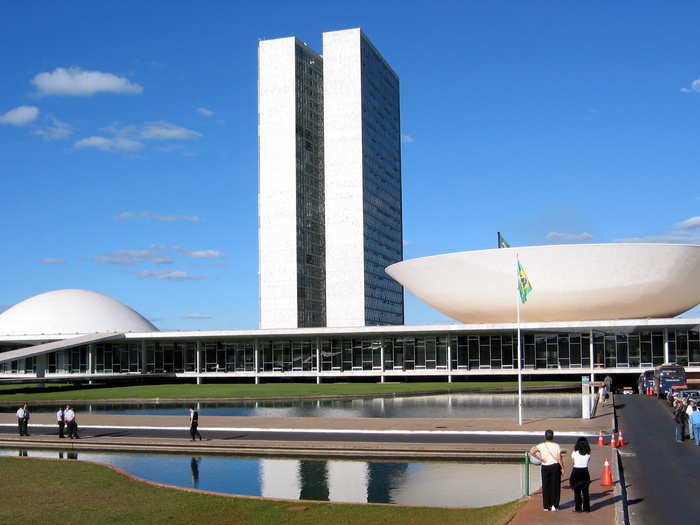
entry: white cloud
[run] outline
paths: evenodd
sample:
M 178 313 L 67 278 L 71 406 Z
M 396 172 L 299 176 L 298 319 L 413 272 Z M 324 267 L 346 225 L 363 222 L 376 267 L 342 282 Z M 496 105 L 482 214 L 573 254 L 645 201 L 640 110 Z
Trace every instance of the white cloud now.
M 172 256 L 163 252 L 163 247 L 153 245 L 149 249 L 139 250 L 115 250 L 99 256 L 92 257 L 92 261 L 100 262 L 105 264 L 124 265 L 132 265 L 146 262 L 150 262 L 154 264 L 171 264 L 173 260 Z
M 414 244 L 414 242 L 410 240 L 404 239 L 402 241 L 402 245 L 405 246 L 409 246 Z
M 202 136 L 201 133 L 164 121 L 158 121 L 143 124 L 138 132 L 139 138 L 146 140 L 186 140 Z
M 162 222 L 175 222 L 179 221 L 200 222 L 202 219 L 198 216 L 174 215 L 159 215 L 147 210 L 145 211 L 136 213 L 132 212 L 124 212 L 118 215 L 114 216 L 114 220 L 129 220 L 139 218 L 146 218 Z
M 697 80 L 692 81 L 690 88 L 685 87 L 680 89 L 683 92 L 688 93 L 695 92 L 700 93 L 700 79 L 695 79 Z
M 32 133 L 42 137 L 47 140 L 60 140 L 65 139 L 72 135 L 74 130 L 69 124 L 60 121 L 53 117 L 49 117 L 49 123 L 36 128 Z
M 34 106 L 20 106 L 10 110 L 0 116 L 0 124 L 6 124 L 18 126 L 25 125 L 35 120 L 39 116 L 40 110 Z
M 679 228 L 688 229 L 695 229 L 700 228 L 700 216 L 695 216 L 682 221 L 675 224 L 675 227 Z
M 61 258 L 43 258 L 39 261 L 43 264 L 63 264 L 67 262 L 65 259 Z
M 683 231 L 673 231 L 668 233 L 656 235 L 645 236 L 624 238 L 615 239 L 615 242 L 642 243 L 696 243 L 700 242 L 700 234 Z
M 127 79 L 110 73 L 83 70 L 78 67 L 64 68 L 60 67 L 51 72 L 43 72 L 36 75 L 32 80 L 40 95 L 90 96 L 99 93 L 135 94 L 143 92 L 143 87 L 131 82 Z
M 406 134 L 402 134 L 401 137 L 401 142 L 406 143 L 414 143 L 416 139 L 411 136 Z
M 180 317 L 183 319 L 201 320 L 206 319 L 212 319 L 212 316 L 198 313 L 192 313 L 190 314 L 185 314 Z
M 191 275 L 183 271 L 161 271 L 144 270 L 138 271 L 129 272 L 142 278 L 153 278 L 157 280 L 172 280 L 176 281 L 195 280 L 202 280 L 208 278 L 205 276 L 201 276 Z
M 181 246 L 173 246 L 174 250 L 184 255 L 194 258 L 205 259 L 220 258 L 224 257 L 223 252 L 216 250 L 209 249 L 207 250 L 192 250 L 185 248 Z
M 119 137 L 109 138 L 98 136 L 92 136 L 77 141 L 73 146 L 78 149 L 94 148 L 105 152 L 128 151 L 132 152 L 140 149 L 144 146 L 140 142 L 129 139 Z
M 562 232 L 550 232 L 546 235 L 546 239 L 550 240 L 561 241 L 584 241 L 593 238 L 593 235 L 587 232 L 583 232 L 579 234 Z
M 215 112 L 209 109 L 204 107 L 199 107 L 201 108 L 197 108 L 197 112 L 202 115 L 208 117 L 212 117 L 215 113 Z

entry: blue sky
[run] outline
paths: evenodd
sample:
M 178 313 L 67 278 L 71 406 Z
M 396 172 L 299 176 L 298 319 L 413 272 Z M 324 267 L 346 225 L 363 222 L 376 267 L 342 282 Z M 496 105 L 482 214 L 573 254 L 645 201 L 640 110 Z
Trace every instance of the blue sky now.
M 405 258 L 455 251 L 495 247 L 496 231 L 503 231 L 512 245 L 640 240 L 700 243 L 700 193 L 698 127 L 700 120 L 700 45 L 697 28 L 700 6 L 686 2 L 588 2 L 416 2 L 375 0 L 347 2 L 5 2 L 1 8 L 0 173 L 3 188 L 0 305 L 8 306 L 38 293 L 61 288 L 91 289 L 118 298 L 164 328 L 244 328 L 257 326 L 257 40 L 295 35 L 320 52 L 322 31 L 361 27 L 401 77 Z M 441 322 L 447 319 L 407 294 L 407 323 Z

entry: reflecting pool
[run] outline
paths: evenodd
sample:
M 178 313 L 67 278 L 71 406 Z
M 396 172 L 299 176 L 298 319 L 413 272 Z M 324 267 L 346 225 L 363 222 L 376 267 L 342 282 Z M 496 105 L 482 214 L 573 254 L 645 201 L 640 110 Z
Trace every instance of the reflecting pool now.
M 522 463 L 400 462 L 340 460 L 257 458 L 248 458 L 221 456 L 197 456 L 45 451 L 30 449 L 0 449 L 0 455 L 63 458 L 95 461 L 116 466 L 144 479 L 186 487 L 227 493 L 278 498 L 364 503 L 388 503 L 426 506 L 479 507 L 500 504 L 517 499 L 522 495 Z M 539 469 L 531 465 L 530 470 L 531 493 L 539 488 Z
M 517 418 L 517 394 L 477 394 L 455 393 L 441 395 L 324 400 L 248 401 L 198 404 L 200 416 L 258 416 L 303 417 L 436 418 Z M 524 395 L 524 416 L 528 418 L 581 418 L 581 394 L 557 393 L 547 394 L 532 393 Z M 75 405 L 78 413 L 138 414 L 145 415 L 183 415 L 190 404 L 164 402 L 160 404 L 89 404 Z M 57 408 L 47 405 L 32 406 L 34 412 L 52 412 Z M 7 406 L 0 409 L 4 412 L 14 412 L 17 408 Z

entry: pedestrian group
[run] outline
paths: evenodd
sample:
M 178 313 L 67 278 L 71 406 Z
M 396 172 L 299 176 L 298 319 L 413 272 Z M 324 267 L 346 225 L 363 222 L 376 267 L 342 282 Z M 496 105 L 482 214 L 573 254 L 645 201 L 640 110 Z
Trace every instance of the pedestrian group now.
M 675 424 L 675 436 L 677 442 L 682 442 L 687 438 L 695 440 L 696 445 L 700 446 L 700 408 L 695 400 L 686 398 L 676 398 L 673 402 L 673 408 L 672 417 Z
M 71 404 L 64 407 L 59 407 L 56 413 L 56 419 L 58 427 L 58 438 L 64 438 L 67 432 L 69 439 L 79 439 L 78 430 L 78 426 L 75 412 Z M 19 436 L 29 436 L 28 429 L 28 425 L 30 417 L 30 411 L 26 402 L 16 412 L 18 423 Z
M 558 443 L 554 442 L 554 434 L 553 430 L 547 430 L 544 435 L 545 441 L 531 448 L 530 453 L 541 465 L 543 509 L 547 511 L 558 511 L 560 504 L 560 490 L 562 474 L 564 470 L 561 448 Z M 591 481 L 588 466 L 591 456 L 590 444 L 584 436 L 577 440 L 571 455 L 573 465 L 569 482 L 575 497 L 575 512 L 590 512 L 590 503 L 589 486 Z

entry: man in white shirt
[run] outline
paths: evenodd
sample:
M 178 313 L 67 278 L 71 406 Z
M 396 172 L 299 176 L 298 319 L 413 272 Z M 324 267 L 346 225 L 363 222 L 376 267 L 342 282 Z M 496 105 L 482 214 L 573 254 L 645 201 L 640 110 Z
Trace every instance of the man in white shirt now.
M 75 413 L 73 409 L 69 404 L 64 411 L 64 420 L 66 425 L 69 438 L 74 439 L 79 439 L 77 431 L 77 423 L 75 417 Z
M 20 436 L 29 436 L 28 431 L 28 423 L 30 415 L 27 403 L 24 403 L 22 407 L 17 410 L 16 414 L 18 422 L 18 430 Z
M 65 425 L 64 416 L 64 412 L 63 407 L 59 407 L 58 411 L 56 412 L 56 416 L 58 428 L 58 437 L 60 438 L 64 438 L 64 429 Z

